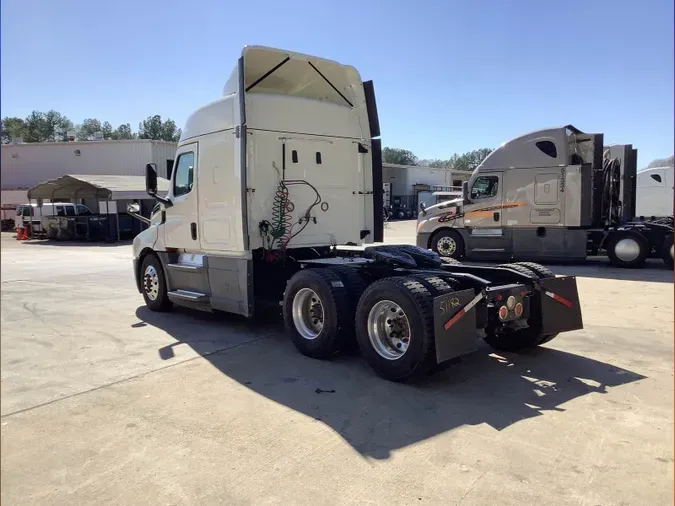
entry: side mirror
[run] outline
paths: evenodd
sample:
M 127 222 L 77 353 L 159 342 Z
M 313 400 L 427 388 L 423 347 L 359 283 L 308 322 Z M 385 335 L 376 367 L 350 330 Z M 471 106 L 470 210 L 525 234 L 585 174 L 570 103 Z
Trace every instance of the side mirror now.
M 150 163 L 146 165 L 146 190 L 149 195 L 158 201 L 163 204 L 168 208 L 173 205 L 169 198 L 161 197 L 157 195 L 158 188 L 157 181 L 157 171 L 155 163 Z
M 470 202 L 469 197 L 469 182 L 467 181 L 463 181 L 462 184 L 462 199 L 464 204 L 468 203 Z
M 154 197 L 157 193 L 157 171 L 155 163 L 150 163 L 146 165 L 146 190 L 149 195 Z
M 422 201 L 421 201 L 419 206 L 420 208 L 420 210 L 424 217 L 425 215 L 426 217 L 426 207 L 424 202 Z
M 136 214 L 140 213 L 140 205 L 137 203 L 128 203 L 127 206 L 127 212 L 130 213 Z

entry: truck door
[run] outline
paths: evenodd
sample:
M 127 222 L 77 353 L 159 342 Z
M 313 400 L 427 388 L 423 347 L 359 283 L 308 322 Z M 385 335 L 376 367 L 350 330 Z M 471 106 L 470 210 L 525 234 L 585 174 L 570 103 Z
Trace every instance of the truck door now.
M 464 207 L 464 222 L 468 233 L 467 237 L 466 252 L 469 257 L 473 251 L 483 257 L 488 256 L 493 253 L 497 256 L 503 256 L 510 248 L 510 234 L 506 234 L 502 226 L 503 210 L 503 174 L 497 172 L 478 176 L 470 188 L 469 197 L 471 202 Z
M 165 237 L 165 247 L 170 248 L 175 248 L 188 251 L 199 249 L 198 206 L 198 189 L 195 185 L 198 159 L 198 143 L 191 143 L 180 147 L 177 151 L 177 157 L 175 162 L 168 196 L 172 202 L 172 206 L 166 209 L 166 220 L 164 225 Z

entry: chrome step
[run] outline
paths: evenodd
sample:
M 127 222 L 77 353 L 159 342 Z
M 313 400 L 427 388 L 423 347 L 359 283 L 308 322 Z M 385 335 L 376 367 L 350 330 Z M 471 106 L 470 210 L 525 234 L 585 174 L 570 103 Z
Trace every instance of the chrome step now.
M 168 268 L 172 270 L 177 270 L 191 272 L 198 272 L 204 270 L 203 266 L 199 265 L 183 263 L 172 263 L 167 265 Z
M 174 291 L 168 292 L 169 299 L 177 299 L 185 301 L 196 302 L 208 302 L 209 296 L 202 293 L 179 289 Z

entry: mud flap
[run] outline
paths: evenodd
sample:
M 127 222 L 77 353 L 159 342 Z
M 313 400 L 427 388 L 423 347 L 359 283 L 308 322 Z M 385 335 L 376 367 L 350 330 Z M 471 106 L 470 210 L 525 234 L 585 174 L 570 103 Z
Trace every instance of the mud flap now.
M 550 278 L 540 280 L 540 289 L 539 293 L 541 317 L 541 333 L 546 334 L 551 334 L 582 329 L 583 323 L 575 276 L 562 277 Z
M 446 294 L 434 298 L 434 317 L 435 341 L 437 364 L 477 350 L 479 336 L 476 326 L 476 304 L 483 298 L 482 294 L 476 295 L 473 289 L 459 291 Z

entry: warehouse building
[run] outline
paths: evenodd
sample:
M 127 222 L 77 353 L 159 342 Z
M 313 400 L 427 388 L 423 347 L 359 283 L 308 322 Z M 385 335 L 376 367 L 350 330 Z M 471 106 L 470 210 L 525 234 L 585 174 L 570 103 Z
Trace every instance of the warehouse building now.
M 471 175 L 471 171 L 459 171 L 450 169 L 421 166 L 414 166 L 383 163 L 384 206 L 392 212 L 392 217 L 409 218 L 416 216 L 420 202 L 424 202 L 427 206 L 436 203 L 437 197 L 433 195 L 437 192 L 460 192 L 463 181 L 468 181 Z
M 90 178 L 97 176 L 144 176 L 146 163 L 156 163 L 160 176 L 168 176 L 172 169 L 177 143 L 142 139 L 116 141 L 110 140 L 71 142 L 21 143 L 1 145 L 0 179 L 1 183 L 3 230 L 7 223 L 13 222 L 17 206 L 28 202 L 28 190 L 42 183 L 59 179 L 66 175 L 86 175 Z M 92 202 L 85 202 L 85 198 L 78 197 L 78 203 L 91 206 L 94 212 L 100 212 L 98 205 Z M 123 213 L 122 206 L 114 205 L 115 211 Z M 55 197 L 56 201 L 70 200 L 63 197 Z M 121 223 L 128 223 L 124 217 Z
M 1 145 L 1 190 L 26 190 L 42 182 L 70 174 L 141 176 L 145 174 L 145 164 L 152 162 L 157 164 L 159 175 L 165 177 L 173 164 L 177 143 L 140 139 L 115 141 L 111 140 L 72 142 L 21 143 Z

